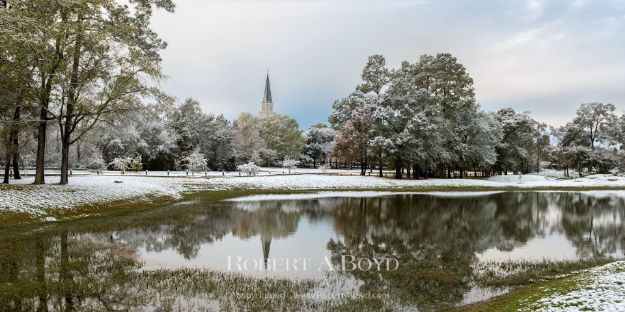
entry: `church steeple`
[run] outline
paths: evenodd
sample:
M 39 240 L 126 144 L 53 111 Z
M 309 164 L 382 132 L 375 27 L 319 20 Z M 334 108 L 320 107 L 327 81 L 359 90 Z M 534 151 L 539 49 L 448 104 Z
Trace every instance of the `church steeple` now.
M 266 78 L 264 96 L 261 105 L 260 117 L 269 117 L 274 115 L 272 98 L 271 91 L 270 82 L 268 72 Z
M 264 94 L 263 103 L 272 103 L 272 98 L 271 93 L 270 82 L 268 72 L 267 74 L 265 86 L 265 89 Z

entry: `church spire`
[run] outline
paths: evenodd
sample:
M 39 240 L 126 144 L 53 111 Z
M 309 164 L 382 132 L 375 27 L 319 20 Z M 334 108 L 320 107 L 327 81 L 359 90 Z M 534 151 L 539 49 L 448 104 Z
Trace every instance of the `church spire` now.
M 265 88 L 264 94 L 263 103 L 272 103 L 272 98 L 271 93 L 270 82 L 268 72 L 267 74 Z
M 274 111 L 273 110 L 273 105 L 271 91 L 270 82 L 268 72 L 267 73 L 265 87 L 264 96 L 261 105 L 260 117 L 270 117 L 275 115 Z

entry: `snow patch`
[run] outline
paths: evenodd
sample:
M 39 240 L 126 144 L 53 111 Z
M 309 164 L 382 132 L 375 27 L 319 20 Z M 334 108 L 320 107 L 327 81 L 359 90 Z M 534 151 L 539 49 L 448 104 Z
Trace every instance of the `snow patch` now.
M 590 311 L 625 311 L 625 261 L 619 261 L 597 268 L 588 271 L 589 275 L 587 282 L 582 281 L 582 285 L 575 290 L 564 294 L 554 295 L 541 299 L 529 309 L 532 311 L 557 312 Z

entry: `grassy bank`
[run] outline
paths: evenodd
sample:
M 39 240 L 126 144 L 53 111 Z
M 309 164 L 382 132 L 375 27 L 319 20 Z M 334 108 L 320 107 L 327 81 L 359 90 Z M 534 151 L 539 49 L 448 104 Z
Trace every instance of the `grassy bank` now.
M 83 204 L 67 208 L 36 208 L 25 211 L 12 211 L 8 209 L 0 209 L 0 226 L 6 226 L 28 224 L 41 222 L 70 220 L 83 217 L 104 216 L 119 213 L 126 213 L 136 211 L 141 211 L 191 199 L 200 197 L 204 200 L 215 201 L 244 196 L 264 194 L 300 194 L 322 192 L 366 191 L 389 192 L 416 192 L 420 193 L 435 192 L 516 192 L 549 191 L 574 192 L 579 191 L 612 191 L 625 190 L 624 186 L 585 186 L 573 187 L 569 186 L 531 187 L 499 186 L 469 186 L 465 185 L 451 186 L 389 187 L 348 188 L 289 189 L 285 188 L 271 189 L 249 188 L 206 189 L 207 185 L 200 183 L 184 184 L 191 190 L 182 194 L 179 199 L 172 196 L 154 195 L 139 196 L 121 199 Z M 0 191 L 7 190 L 19 191 L 29 186 L 23 185 L 0 185 Z M 67 191 L 67 196 L 72 196 L 71 191 Z
M 63 209 L 42 209 L 36 212 L 13 211 L 5 210 L 0 212 L 0 226 L 4 227 L 9 226 L 21 225 L 55 221 L 65 221 L 88 217 L 107 216 L 115 214 L 133 212 L 139 212 L 159 207 L 177 201 L 173 196 L 151 196 L 149 195 L 121 200 L 116 200 L 105 202 L 92 203 Z
M 599 301 L 604 301 L 604 297 L 596 301 L 594 297 L 609 296 L 601 286 L 595 284 L 612 274 L 625 272 L 625 263 L 605 259 L 601 260 L 541 263 L 530 264 L 526 263 L 510 263 L 505 265 L 526 266 L 525 273 L 513 274 L 512 279 L 505 276 L 495 277 L 491 280 L 482 281 L 488 284 L 513 286 L 519 283 L 523 286 L 501 296 L 485 301 L 453 309 L 452 311 L 474 312 L 491 311 L 511 312 L 516 311 L 534 311 L 545 308 L 553 308 L 565 310 L 597 310 L 591 307 Z M 620 303 L 624 299 L 616 299 L 613 303 L 607 302 L 607 304 Z M 622 285 L 623 281 L 617 281 L 616 285 Z M 559 297 L 565 300 L 553 300 Z M 623 296 L 617 291 L 617 296 Z

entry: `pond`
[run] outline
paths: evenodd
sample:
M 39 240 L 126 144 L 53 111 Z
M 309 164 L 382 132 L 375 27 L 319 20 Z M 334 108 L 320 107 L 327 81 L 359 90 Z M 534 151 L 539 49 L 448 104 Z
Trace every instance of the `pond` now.
M 335 309 L 365 307 L 373 309 L 437 310 L 479 301 L 506 292 L 508 287 L 483 286 L 483 274 L 510 274 L 505 264 L 547 260 L 564 261 L 622 258 L 625 242 L 625 192 L 533 192 L 386 194 L 342 197 L 338 194 L 318 198 L 302 196 L 265 197 L 236 201 L 215 201 L 201 194 L 184 201 L 161 208 L 112 216 L 24 227 L 0 229 L 0 305 L 10 310 L 123 309 L 142 311 L 165 310 L 208 310 Z

